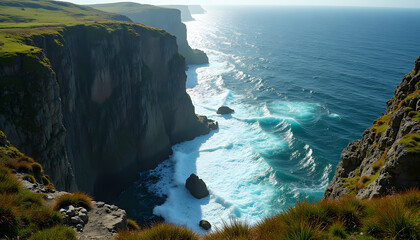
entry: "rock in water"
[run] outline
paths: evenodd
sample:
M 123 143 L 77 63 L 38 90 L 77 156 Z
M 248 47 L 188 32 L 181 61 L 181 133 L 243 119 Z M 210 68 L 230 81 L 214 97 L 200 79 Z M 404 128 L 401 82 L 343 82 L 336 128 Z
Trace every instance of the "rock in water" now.
M 208 189 L 207 189 L 206 185 L 203 180 L 198 177 L 197 175 L 193 174 L 191 174 L 189 178 L 186 181 L 186 187 L 194 197 L 200 199 L 205 197 L 209 195 Z
M 199 224 L 199 226 L 206 230 L 209 230 L 211 228 L 211 224 L 206 220 L 201 220 Z
M 217 110 L 217 114 L 229 114 L 234 112 L 234 110 L 226 106 L 222 106 Z

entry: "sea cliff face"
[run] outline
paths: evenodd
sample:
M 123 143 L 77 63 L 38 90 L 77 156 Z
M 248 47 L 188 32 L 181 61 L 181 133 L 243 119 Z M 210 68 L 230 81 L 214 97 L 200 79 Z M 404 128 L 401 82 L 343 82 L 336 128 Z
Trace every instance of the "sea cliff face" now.
M 324 199 L 332 199 L 341 197 L 345 195 L 354 195 L 359 198 L 371 198 L 392 193 L 406 189 L 420 186 L 420 130 L 420 56 L 415 62 L 415 66 L 411 72 L 403 77 L 400 84 L 396 89 L 393 96 L 387 103 L 387 108 L 385 114 L 375 121 L 372 127 L 364 131 L 362 139 L 351 142 L 343 151 L 333 179 L 326 189 L 324 195 Z
M 42 163 L 45 169 L 58 188 L 73 190 L 77 187 L 81 190 L 95 195 L 97 199 L 110 200 L 121 191 L 123 187 L 136 179 L 138 171 L 154 167 L 171 153 L 171 145 L 209 132 L 208 122 L 202 121 L 195 115 L 192 103 L 185 91 L 185 83 L 186 79 L 184 58 L 178 54 L 175 37 L 163 31 L 128 23 L 96 23 L 64 27 L 56 32 L 34 35 L 27 39 L 27 44 L 33 46 L 37 54 L 19 54 L 15 56 L 2 56 L 0 64 L 0 77 L 9 81 L 2 81 L 0 127 L 9 137 L 10 141 Z
M 165 30 L 174 35 L 176 39 L 180 53 L 185 56 L 187 64 L 203 64 L 208 63 L 208 57 L 203 51 L 196 49 L 192 49 L 187 42 L 187 30 L 185 24 L 182 23 L 181 18 L 181 11 L 177 9 L 168 8 L 132 3 L 114 3 L 110 4 L 105 4 L 89 5 L 92 7 L 104 11 L 115 13 L 122 14 L 128 17 L 133 21 L 139 23 L 149 26 Z

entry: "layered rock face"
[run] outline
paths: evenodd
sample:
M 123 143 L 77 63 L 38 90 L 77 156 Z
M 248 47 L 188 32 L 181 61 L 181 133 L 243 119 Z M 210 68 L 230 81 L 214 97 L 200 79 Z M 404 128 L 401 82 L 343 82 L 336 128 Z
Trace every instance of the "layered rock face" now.
M 192 49 L 187 42 L 187 30 L 185 24 L 182 23 L 181 18 L 181 11 L 178 9 L 174 9 L 141 4 L 133 3 L 114 3 L 112 4 L 105 4 L 89 5 L 92 7 L 104 11 L 122 14 L 128 17 L 133 21 L 139 23 L 149 26 L 165 30 L 176 36 L 179 51 L 186 59 L 187 64 L 203 64 L 208 63 L 208 57 L 203 51 L 196 49 Z M 188 9 L 187 6 L 184 7 Z
M 171 145 L 209 132 L 208 122 L 200 122 L 194 112 L 194 108 L 185 90 L 186 75 L 184 58 L 179 55 L 175 38 L 163 31 L 127 23 L 99 23 L 95 24 L 66 27 L 56 33 L 32 36 L 28 44 L 43 49 L 42 53 L 35 55 L 19 55 L 9 59 L 2 59 L 0 66 L 0 78 L 10 79 L 10 83 L 3 87 L 0 97 L 2 110 L 0 114 L 0 127 L 8 135 L 11 142 L 41 162 L 57 187 L 64 189 L 76 189 L 76 183 L 79 189 L 95 195 L 96 199 L 110 200 L 121 191 L 123 187 L 136 179 L 138 171 L 152 168 L 168 157 L 171 152 Z
M 372 198 L 382 195 L 389 194 L 409 188 L 420 186 L 420 89 L 420 56 L 415 62 L 415 67 L 411 72 L 403 77 L 401 83 L 396 89 L 393 96 L 387 103 L 386 113 L 374 122 L 372 127 L 364 131 L 362 139 L 352 142 L 343 151 L 333 179 L 325 191 L 324 195 L 324 199 L 332 199 L 341 197 L 345 195 L 355 195 L 359 198 Z

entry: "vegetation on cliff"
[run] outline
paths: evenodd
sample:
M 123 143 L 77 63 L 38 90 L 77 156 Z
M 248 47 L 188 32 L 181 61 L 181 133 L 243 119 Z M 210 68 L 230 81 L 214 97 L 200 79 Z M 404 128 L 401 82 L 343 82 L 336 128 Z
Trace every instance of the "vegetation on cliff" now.
M 412 187 L 420 187 L 420 165 L 418 161 L 420 156 L 420 56 L 415 62 L 415 66 L 411 72 L 403 77 L 401 83 L 396 89 L 393 96 L 387 103 L 386 113 L 374 121 L 372 127 L 366 130 L 363 135 L 362 139 L 350 143 L 347 148 L 343 150 L 340 161 L 337 167 L 334 177 L 324 193 L 324 198 L 331 199 L 337 198 L 346 195 L 351 195 L 360 198 L 371 198 L 383 195 L 391 194 Z
M 219 239 L 263 240 L 267 239 L 297 239 L 301 240 L 332 239 L 358 239 L 362 240 L 375 239 L 420 239 L 420 191 L 412 190 L 402 194 L 370 200 L 361 200 L 354 197 L 347 197 L 337 200 L 325 200 L 315 203 L 302 202 L 280 214 L 264 219 L 254 226 L 236 220 L 232 220 L 221 228 L 205 235 L 200 236 L 185 228 L 168 224 L 160 224 L 137 231 L 123 231 L 119 233 L 116 239 L 120 240 L 143 239 L 202 239 L 206 240 Z
M 74 231 L 61 225 L 61 215 L 46 204 L 44 199 L 45 195 L 40 193 L 34 193 L 24 188 L 16 176 L 16 174 L 20 174 L 34 182 L 40 180 L 40 176 L 43 174 L 43 170 L 39 163 L 35 162 L 32 158 L 26 156 L 8 142 L 3 132 L 0 131 L 1 138 L 0 139 L 0 238 L 29 238 L 33 233 L 54 227 L 55 228 L 48 230 L 52 235 L 59 236 L 63 231 L 70 235 L 75 235 Z M 36 237 L 32 239 L 41 239 Z M 54 226 L 61 226 L 56 228 Z

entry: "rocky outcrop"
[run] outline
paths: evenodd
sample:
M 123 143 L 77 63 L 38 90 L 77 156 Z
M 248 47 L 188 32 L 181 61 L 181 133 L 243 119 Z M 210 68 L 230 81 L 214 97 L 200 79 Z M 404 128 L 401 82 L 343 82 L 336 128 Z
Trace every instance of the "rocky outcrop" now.
M 205 230 L 209 230 L 211 228 L 211 224 L 206 220 L 202 220 L 199 222 L 199 226 Z
M 385 114 L 376 120 L 371 128 L 364 131 L 362 139 L 352 142 L 343 151 L 333 179 L 326 189 L 324 195 L 324 199 L 332 199 L 341 197 L 345 195 L 354 195 L 359 198 L 372 198 L 382 195 L 389 194 L 409 188 L 420 186 L 420 109 L 420 56 L 415 62 L 415 67 L 411 72 L 403 77 L 401 83 L 396 89 L 393 96 L 387 103 L 387 108 Z
M 187 42 L 187 30 L 185 24 L 182 23 L 181 18 L 181 11 L 177 9 L 173 8 L 161 7 L 136 3 L 127 2 L 123 3 L 102 4 L 90 5 L 92 7 L 104 11 L 122 14 L 129 17 L 132 21 L 168 31 L 170 33 L 176 36 L 176 40 L 178 45 L 179 51 L 186 59 L 186 64 L 203 64 L 208 63 L 208 57 L 203 51 L 196 49 L 192 49 Z M 187 6 L 184 7 L 188 10 Z
M 200 199 L 205 197 L 209 195 L 209 193 L 206 185 L 205 182 L 196 175 L 195 174 L 191 174 L 187 180 L 185 186 L 194 197 Z
M 178 54 L 175 37 L 165 32 L 136 24 L 111 22 L 65 27 L 55 32 L 39 35 L 34 35 L 27 39 L 27 44 L 34 46 L 34 50 L 41 49 L 38 54 L 19 54 L 12 56 L 2 56 L 0 63 L 0 77 L 2 81 L 0 96 L 1 101 L 0 126 L 9 137 L 10 141 L 41 163 L 57 187 L 63 189 L 75 189 L 76 183 L 80 190 L 93 194 L 96 199 L 109 200 L 116 196 L 123 187 L 136 179 L 138 171 L 153 168 L 171 154 L 171 145 L 211 131 L 194 113 L 194 108 L 185 90 L 186 75 L 184 58 Z
M 234 112 L 234 110 L 226 106 L 222 106 L 218 108 L 217 113 L 218 114 L 224 115 L 225 114 L 229 114 Z

